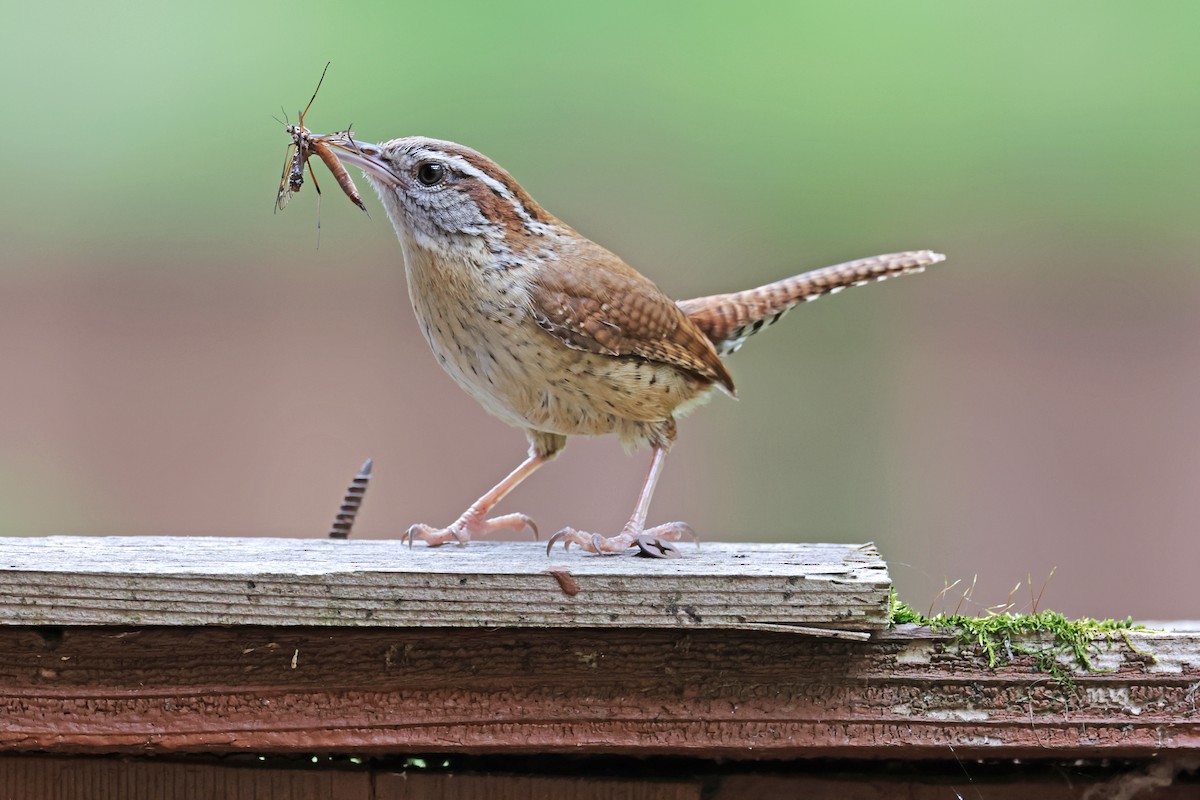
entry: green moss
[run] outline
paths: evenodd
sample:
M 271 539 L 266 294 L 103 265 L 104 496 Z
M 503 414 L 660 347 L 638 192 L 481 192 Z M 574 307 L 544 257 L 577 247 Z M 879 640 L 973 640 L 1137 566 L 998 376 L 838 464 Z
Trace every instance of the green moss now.
M 915 624 L 956 634 L 960 642 L 978 647 L 986 657 L 990 668 L 1012 660 L 1015 654 L 1034 657 L 1037 670 L 1046 673 L 1061 683 L 1069 685 L 1073 674 L 1078 671 L 1100 672 L 1092 663 L 1091 655 L 1098 652 L 1100 644 L 1110 644 L 1119 640 L 1134 653 L 1154 659 L 1153 655 L 1137 649 L 1128 638 L 1128 632 L 1148 630 L 1145 626 L 1134 623 L 1130 617 L 1123 620 L 1069 619 L 1059 612 L 1045 610 L 1032 614 L 990 613 L 978 617 L 940 613 L 929 618 L 899 600 L 893 588 L 891 595 L 891 624 Z M 1072 663 L 1067 667 L 1063 664 L 1063 655 L 1069 656 Z

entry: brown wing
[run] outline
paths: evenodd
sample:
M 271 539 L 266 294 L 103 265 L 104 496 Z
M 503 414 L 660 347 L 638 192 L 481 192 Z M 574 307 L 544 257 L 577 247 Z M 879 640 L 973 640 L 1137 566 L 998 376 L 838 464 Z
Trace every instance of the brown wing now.
M 540 327 L 574 349 L 615 356 L 633 356 L 671 365 L 719 383 L 732 393 L 734 389 L 732 378 L 709 340 L 678 306 L 650 281 L 610 252 L 584 239 L 569 257 L 572 269 L 561 269 L 551 261 L 539 272 L 531 289 L 534 316 Z

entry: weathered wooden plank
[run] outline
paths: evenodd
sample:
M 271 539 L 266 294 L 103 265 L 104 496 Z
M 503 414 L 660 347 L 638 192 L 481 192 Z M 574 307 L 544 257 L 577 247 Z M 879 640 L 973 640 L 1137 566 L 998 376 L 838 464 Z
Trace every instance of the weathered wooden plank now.
M 307 770 L 249 765 L 235 767 L 198 763 L 177 763 L 122 759 L 15 757 L 0 757 L 0 797 L 11 800 L 374 800 L 370 775 L 364 771 Z
M 616 775 L 608 778 L 510 775 L 392 773 L 381 771 L 375 778 L 374 788 L 376 793 L 372 800 L 527 800 L 531 798 L 552 798 L 556 800 L 702 800 L 704 787 L 697 779 L 623 779 Z
M 913 628 L 876 634 L 869 642 L 845 641 L 766 632 L 683 629 L 515 629 L 324 627 L 6 628 L 0 630 L 0 750 L 64 753 L 377 753 L 553 753 L 753 759 L 806 757 L 927 758 L 1097 758 L 1200 754 L 1200 633 L 1129 633 L 1129 641 L 1099 645 L 1092 663 L 1108 671 L 1079 674 L 1068 688 L 1035 671 L 1031 656 L 991 670 L 982 655 L 948 637 Z
M 816 544 L 707 544 L 676 561 L 557 553 L 548 558 L 539 543 L 474 542 L 468 547 L 408 548 L 395 541 L 182 537 L 49 537 L 0 539 L 0 623 L 30 625 L 288 625 L 456 627 L 631 627 L 760 628 L 768 626 L 866 631 L 887 626 L 889 575 L 874 545 Z
M 878 775 L 878 770 L 846 771 L 829 775 L 732 775 L 717 780 L 711 793 L 705 793 L 705 800 L 760 800 L 764 798 L 837 798 L 841 800 L 951 800 L 1158 800 L 1195 800 L 1200 793 L 1195 781 L 1186 775 L 1176 784 L 1175 770 L 1185 771 L 1189 767 L 1169 763 L 1169 755 L 1148 767 L 1141 764 L 1119 764 L 1100 771 L 1086 769 L 1077 764 L 1048 766 L 1010 763 L 985 767 L 972 762 L 953 763 L 953 768 L 939 770 L 925 762 L 913 766 L 910 775 Z
M 0 797 L 15 800 L 448 800 L 527 800 L 534 797 L 573 800 L 756 800 L 763 798 L 838 798 L 842 800 L 945 800 L 953 797 L 994 800 L 1111 800 L 1115 798 L 1154 800 L 1196 800 L 1199 777 L 1187 775 L 1200 761 L 1166 758 L 1107 766 L 957 763 L 872 765 L 869 769 L 807 761 L 755 770 L 752 765 L 716 765 L 693 762 L 661 764 L 652 760 L 615 764 L 573 758 L 569 765 L 553 757 L 519 760 L 509 757 L 501 764 L 454 757 L 451 769 L 406 769 L 366 761 L 354 766 L 343 760 L 319 764 L 242 761 L 224 764 L 210 759 L 163 760 L 0 755 Z

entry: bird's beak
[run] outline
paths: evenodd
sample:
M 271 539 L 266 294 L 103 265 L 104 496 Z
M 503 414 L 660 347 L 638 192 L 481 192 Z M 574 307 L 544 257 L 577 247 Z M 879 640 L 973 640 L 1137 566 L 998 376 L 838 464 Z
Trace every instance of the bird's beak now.
M 339 160 L 348 165 L 360 168 L 367 176 L 386 183 L 398 183 L 398 178 L 380 158 L 381 149 L 379 145 L 360 141 L 345 132 L 324 135 L 310 135 L 313 139 L 325 142 L 336 149 Z

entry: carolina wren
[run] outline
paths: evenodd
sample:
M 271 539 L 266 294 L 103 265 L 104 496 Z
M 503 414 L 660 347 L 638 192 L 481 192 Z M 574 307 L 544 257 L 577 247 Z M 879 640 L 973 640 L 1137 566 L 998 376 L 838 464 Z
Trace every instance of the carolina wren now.
M 530 445 L 527 459 L 445 528 L 414 524 L 403 537 L 437 546 L 502 529 L 538 531 L 530 517 L 516 512 L 488 519 L 490 512 L 514 487 L 561 451 L 569 436 L 616 434 L 628 449 L 647 444 L 653 449 L 650 471 L 624 531 L 610 538 L 566 527 L 550 538 L 547 551 L 558 541 L 598 553 L 620 552 L 636 546 L 646 555 L 677 556 L 671 543 L 692 532 L 682 521 L 645 528 L 651 498 L 676 432 L 676 416 L 720 390 L 732 395 L 735 385 L 722 359 L 796 305 L 850 286 L 921 270 L 945 257 L 927 250 L 877 256 L 816 270 L 747 291 L 675 302 L 617 256 L 583 236 L 543 209 L 505 170 L 479 152 L 458 144 L 421 137 L 400 138 L 381 144 L 360 143 L 345 133 L 311 137 L 338 147 L 340 158 L 362 170 L 379 195 L 400 241 L 411 300 L 421 331 L 446 372 L 490 413 L 526 432 Z

